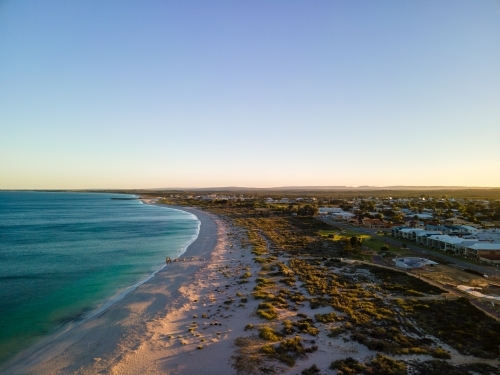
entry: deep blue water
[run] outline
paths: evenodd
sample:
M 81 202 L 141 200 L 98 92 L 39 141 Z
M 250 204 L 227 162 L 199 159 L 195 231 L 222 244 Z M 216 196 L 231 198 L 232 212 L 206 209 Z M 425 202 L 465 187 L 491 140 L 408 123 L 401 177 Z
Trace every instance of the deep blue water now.
M 199 221 L 191 214 L 181 211 L 143 204 L 137 200 L 115 200 L 111 197 L 132 197 L 123 195 L 82 193 L 0 192 L 0 363 L 66 323 L 77 320 L 97 307 L 125 288 L 145 278 L 163 265 L 166 256 L 176 257 L 197 236 Z

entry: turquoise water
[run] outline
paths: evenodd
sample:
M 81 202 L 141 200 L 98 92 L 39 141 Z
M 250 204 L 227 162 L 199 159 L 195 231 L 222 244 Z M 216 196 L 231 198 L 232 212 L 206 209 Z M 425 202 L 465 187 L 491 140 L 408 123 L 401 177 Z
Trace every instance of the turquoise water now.
M 124 195 L 81 193 L 0 192 L 0 363 L 68 322 L 77 321 L 123 289 L 145 278 L 164 264 L 166 256 L 174 257 L 179 255 L 198 233 L 199 221 L 187 212 L 143 204 L 137 200 L 116 200 L 111 197 L 133 197 Z

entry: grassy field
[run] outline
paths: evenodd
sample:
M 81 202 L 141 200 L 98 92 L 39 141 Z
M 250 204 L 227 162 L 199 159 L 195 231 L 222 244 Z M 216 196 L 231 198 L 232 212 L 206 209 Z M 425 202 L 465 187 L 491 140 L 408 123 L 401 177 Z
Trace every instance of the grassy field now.
M 341 230 L 333 229 L 331 230 L 321 230 L 320 233 L 322 236 L 332 238 L 328 236 L 334 235 L 333 240 L 342 240 L 340 239 L 345 238 L 349 239 L 354 236 L 357 237 L 361 238 L 363 241 L 372 237 L 366 234 L 362 233 L 361 233 L 351 229 L 345 230 Z
M 321 230 L 320 235 L 334 240 L 335 241 L 339 241 L 345 238 L 349 239 L 354 236 L 360 238 L 362 241 L 362 246 L 369 248 L 369 249 L 380 253 L 382 252 L 381 247 L 386 244 L 389 248 L 386 252 L 395 253 L 396 255 L 411 254 L 406 250 L 401 248 L 384 242 L 384 240 L 378 237 L 372 236 L 365 233 L 360 233 L 353 229 L 349 229 L 343 230 L 331 229 L 333 230 Z M 329 237 L 333 235 L 333 238 Z

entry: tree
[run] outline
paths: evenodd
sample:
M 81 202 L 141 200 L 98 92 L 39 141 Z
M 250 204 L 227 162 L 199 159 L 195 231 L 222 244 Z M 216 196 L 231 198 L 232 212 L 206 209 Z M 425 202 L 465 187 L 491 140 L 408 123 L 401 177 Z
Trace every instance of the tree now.
M 359 237 L 353 236 L 349 239 L 350 245 L 351 243 L 352 248 L 354 248 L 360 245 L 361 243 L 361 239 Z
M 352 250 L 352 246 L 350 240 L 348 238 L 344 237 L 342 237 L 341 241 L 343 244 L 343 250 L 346 251 L 350 251 Z
M 476 212 L 476 207 L 473 205 L 469 205 L 466 207 L 466 211 L 470 216 L 474 216 Z

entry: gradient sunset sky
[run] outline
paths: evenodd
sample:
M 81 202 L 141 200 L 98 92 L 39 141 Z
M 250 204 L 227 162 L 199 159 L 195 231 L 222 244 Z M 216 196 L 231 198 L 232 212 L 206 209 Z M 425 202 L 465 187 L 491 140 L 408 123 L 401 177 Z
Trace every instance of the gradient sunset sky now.
M 289 1 L 100 1 L 4 0 L 0 2 L 0 189 L 145 188 L 231 186 L 264 187 L 300 185 L 429 185 L 500 186 L 500 2 L 496 0 L 471 1 Z

